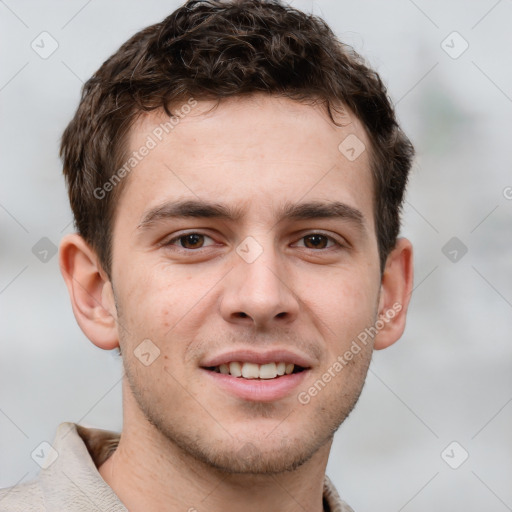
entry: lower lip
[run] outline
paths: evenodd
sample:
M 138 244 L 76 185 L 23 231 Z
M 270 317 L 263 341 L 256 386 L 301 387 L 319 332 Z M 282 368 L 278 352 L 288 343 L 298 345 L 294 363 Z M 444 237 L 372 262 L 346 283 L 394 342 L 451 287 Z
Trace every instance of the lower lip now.
M 247 379 L 240 377 L 236 377 L 208 370 L 202 369 L 218 386 L 244 400 L 269 402 L 278 400 L 287 396 L 304 381 L 309 370 L 304 370 L 300 372 L 282 376 L 272 379 Z

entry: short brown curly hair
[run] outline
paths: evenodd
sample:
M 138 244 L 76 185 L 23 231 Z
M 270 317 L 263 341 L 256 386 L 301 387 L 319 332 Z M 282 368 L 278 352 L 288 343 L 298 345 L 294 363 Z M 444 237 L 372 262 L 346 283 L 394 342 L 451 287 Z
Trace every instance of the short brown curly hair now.
M 134 122 L 141 113 L 161 108 L 171 117 L 176 106 L 192 97 L 198 100 L 214 100 L 260 92 L 287 97 L 299 101 L 319 101 L 326 106 L 330 119 L 335 122 L 331 111 L 338 103 L 347 106 L 361 121 L 369 137 L 374 189 L 374 212 L 381 271 L 398 235 L 403 197 L 415 149 L 399 127 L 385 87 L 380 78 L 351 47 L 339 41 L 327 24 L 319 17 L 302 12 L 277 0 L 190 0 L 161 22 L 141 30 L 119 48 L 84 85 L 78 110 L 62 135 L 60 152 L 76 229 L 96 252 L 102 266 L 109 276 L 111 268 L 111 234 L 118 200 L 125 180 L 100 199 L 95 192 L 107 182 L 125 160 L 127 135 Z

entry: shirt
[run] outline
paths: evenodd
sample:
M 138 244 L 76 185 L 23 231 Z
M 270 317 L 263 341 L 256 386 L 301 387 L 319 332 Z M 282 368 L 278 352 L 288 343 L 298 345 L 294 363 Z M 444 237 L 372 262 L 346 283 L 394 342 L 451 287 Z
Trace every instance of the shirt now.
M 88 511 L 115 512 L 129 512 L 112 489 L 101 477 L 98 468 L 115 450 L 119 442 L 120 434 L 116 432 L 94 428 L 88 428 L 72 422 L 63 422 L 58 427 L 54 442 L 51 446 L 46 443 L 36 450 L 33 455 L 36 459 L 40 456 L 42 469 L 34 480 L 0 490 L 0 512 L 84 512 Z M 341 500 L 332 482 L 325 475 L 323 497 L 324 512 L 353 512 L 353 509 Z

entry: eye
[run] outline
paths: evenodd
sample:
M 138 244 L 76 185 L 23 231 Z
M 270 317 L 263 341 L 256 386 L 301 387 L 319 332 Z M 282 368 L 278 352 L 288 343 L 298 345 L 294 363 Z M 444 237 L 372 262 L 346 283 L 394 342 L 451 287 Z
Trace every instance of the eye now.
M 191 233 L 182 234 L 169 240 L 170 241 L 165 242 L 164 246 L 176 246 L 176 245 L 180 248 L 189 250 L 200 249 L 205 247 L 205 240 L 208 239 L 214 241 L 206 235 L 200 233 L 194 232 L 189 232 Z
M 332 237 L 321 233 L 312 233 L 302 237 L 300 240 L 304 242 L 304 247 L 311 249 L 326 249 L 330 248 L 334 246 L 342 247 L 342 244 L 336 240 Z M 331 242 L 330 246 L 327 245 Z
M 189 232 L 174 237 L 163 243 L 164 246 L 174 246 L 178 249 L 181 249 L 189 251 L 198 250 L 210 246 L 214 241 L 211 237 L 199 232 Z M 302 247 L 309 249 L 318 250 L 336 248 L 342 248 L 344 245 L 331 236 L 321 233 L 310 233 L 300 238 L 298 243 L 303 242 Z

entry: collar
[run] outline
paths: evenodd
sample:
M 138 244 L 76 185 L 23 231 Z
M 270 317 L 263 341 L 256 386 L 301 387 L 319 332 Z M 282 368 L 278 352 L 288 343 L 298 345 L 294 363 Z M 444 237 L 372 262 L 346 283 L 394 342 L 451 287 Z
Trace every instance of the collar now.
M 41 472 L 39 477 L 48 511 L 61 511 L 64 504 L 68 506 L 67 510 L 87 510 L 95 508 L 112 512 L 128 512 L 127 508 L 122 503 L 112 489 L 103 479 L 97 469 L 115 450 L 120 440 L 120 433 L 102 429 L 85 427 L 71 422 L 64 422 L 59 425 L 53 445 L 58 455 L 54 462 Z M 323 501 L 324 512 L 354 512 L 351 508 L 341 500 L 334 486 L 326 475 L 324 480 Z

